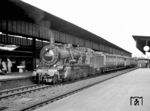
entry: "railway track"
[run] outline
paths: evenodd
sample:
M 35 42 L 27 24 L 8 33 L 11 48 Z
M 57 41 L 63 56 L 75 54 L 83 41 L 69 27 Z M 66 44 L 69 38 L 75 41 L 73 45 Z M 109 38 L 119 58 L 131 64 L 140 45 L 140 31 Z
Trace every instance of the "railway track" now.
M 36 85 L 33 85 L 22 87 L 12 89 L 3 91 L 0 92 L 0 101 L 4 99 L 6 99 L 16 96 L 20 96 L 25 94 L 30 93 L 37 91 L 38 91 L 52 87 L 49 85 L 40 85 L 34 84 Z
M 8 90 L 0 91 L 0 101 L 6 99 L 17 96 L 25 95 L 25 94 L 34 92 L 46 89 L 57 86 L 55 85 L 44 85 L 46 84 L 39 85 L 35 84 L 33 85 L 27 86 L 16 88 L 15 88 Z M 90 77 L 83 78 L 79 80 L 69 81 L 62 84 L 68 84 L 82 80 L 88 79 L 91 78 L 93 78 L 89 76 Z M 92 77 L 94 77 L 97 76 L 96 74 L 95 76 Z M 59 85 L 58 83 L 57 85 Z
M 35 84 L 33 85 L 27 86 L 16 88 L 15 88 L 8 90 L 0 91 L 0 101 L 4 100 L 5 99 L 13 98 L 13 97 L 25 95 L 25 94 L 34 92 L 43 90 L 53 87 L 55 87 L 60 84 L 54 85 L 44 85 L 46 84 L 39 85 Z M 75 80 L 73 81 L 69 81 L 62 84 L 66 85 L 64 84 L 68 84 L 79 81 L 81 80 Z M 91 78 L 92 77 L 89 77 L 81 79 L 82 80 Z
M 25 95 L 25 94 L 34 92 L 46 89 L 53 87 L 55 87 L 60 84 L 54 85 L 44 85 L 46 84 L 39 85 L 35 84 L 33 85 L 27 86 L 16 88 L 15 88 L 8 90 L 0 91 L 0 101 L 5 100 L 3 99 L 8 99 L 12 97 L 12 98 L 16 96 L 18 96 Z M 79 81 L 81 80 L 75 80 L 73 81 L 69 81 L 62 84 L 68 84 Z M 88 77 L 86 78 L 80 79 L 82 80 L 87 79 L 92 77 Z
M 25 107 L 21 108 L 18 110 L 15 109 L 14 111 L 21 111 L 19 110 L 24 111 L 30 111 L 38 108 L 53 102 L 61 99 L 68 96 L 76 93 L 84 89 L 88 88 L 101 82 L 115 77 L 128 72 L 134 70 L 135 68 L 126 70 L 122 71 L 118 71 L 122 73 L 116 75 L 103 80 L 91 83 L 89 85 L 85 85 L 80 88 L 74 89 L 70 88 L 72 89 L 70 90 L 58 95 L 58 96 L 53 97 L 49 97 L 45 99 L 41 99 L 40 101 L 30 104 L 26 105 Z M 22 95 L 33 93 L 35 92 L 35 95 L 38 90 L 39 92 L 44 90 L 47 91 L 49 91 L 45 89 L 51 89 L 55 87 L 58 88 L 63 84 L 59 84 L 57 85 L 33 85 L 20 88 L 16 88 L 8 91 L 1 91 L 0 94 L 0 101 L 4 100 L 8 100 L 9 102 L 9 98 L 12 98 L 16 96 L 16 97 L 20 97 Z M 69 85 L 70 84 L 74 82 L 67 82 L 69 83 L 64 83 L 63 86 Z M 13 111 L 11 108 L 6 109 L 8 111 L 11 109 L 11 111 Z M 87 80 L 85 79 L 84 79 L 82 80 Z M 88 77 L 87 79 L 89 79 Z M 79 80 L 75 80 L 77 81 Z M 79 82 L 75 82 L 77 83 Z M 5 109 L 5 107 L 3 108 Z
M 67 93 L 54 98 L 41 102 L 34 105 L 32 105 L 28 107 L 21 110 L 22 111 L 30 111 L 34 110 L 43 106 L 51 103 L 64 98 L 74 94 L 80 91 L 90 87 L 99 83 L 95 83 L 90 85 L 89 85 L 85 87 L 75 90 L 71 92 L 69 92 Z M 102 81 L 101 80 L 101 82 L 102 82 Z

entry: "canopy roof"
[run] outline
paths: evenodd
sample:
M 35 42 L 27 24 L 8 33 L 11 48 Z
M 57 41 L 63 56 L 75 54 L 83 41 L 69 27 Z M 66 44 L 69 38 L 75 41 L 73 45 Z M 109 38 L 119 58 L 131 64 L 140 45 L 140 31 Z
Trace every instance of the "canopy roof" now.
M 141 36 L 133 35 L 133 37 L 136 42 L 136 46 L 144 55 L 145 53 L 144 49 L 143 49 L 146 44 L 146 40 L 147 41 L 147 45 L 150 46 L 150 36 Z M 149 51 L 150 53 L 150 50 Z
M 8 19 L 23 20 L 33 23 L 38 24 L 45 23 L 47 27 L 48 27 L 55 30 L 75 36 L 85 39 L 87 39 L 100 44 L 106 44 L 104 45 L 109 46 L 131 54 L 131 53 L 125 50 L 114 44 L 109 42 L 102 38 L 84 29 L 71 23 L 64 20 L 49 13 L 28 4 L 19 0 L 3 0 L 1 1 L 0 2 L 0 9 L 1 17 Z M 49 41 L 49 38 L 48 39 Z

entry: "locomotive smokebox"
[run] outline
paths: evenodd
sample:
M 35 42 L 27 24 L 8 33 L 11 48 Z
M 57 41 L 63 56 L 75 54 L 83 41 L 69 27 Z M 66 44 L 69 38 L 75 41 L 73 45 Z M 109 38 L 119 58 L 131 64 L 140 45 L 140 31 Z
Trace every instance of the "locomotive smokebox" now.
M 56 46 L 56 45 L 51 44 L 49 45 L 45 45 L 47 46 L 43 47 L 40 53 L 40 57 L 41 59 L 42 65 L 47 66 L 51 66 L 57 63 L 59 60 L 64 59 L 70 58 L 72 59 L 79 58 L 81 56 L 86 55 L 84 54 L 86 53 L 82 54 L 83 52 L 78 51 L 77 49 L 72 49 L 71 47 L 67 47 L 64 45 L 60 46 Z

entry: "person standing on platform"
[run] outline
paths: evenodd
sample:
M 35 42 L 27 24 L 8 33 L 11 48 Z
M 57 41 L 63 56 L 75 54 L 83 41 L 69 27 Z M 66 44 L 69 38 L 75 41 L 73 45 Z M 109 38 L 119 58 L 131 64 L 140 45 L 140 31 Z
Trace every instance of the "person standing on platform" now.
M 24 66 L 23 71 L 24 73 L 26 70 L 26 61 L 24 59 L 21 63 L 21 66 Z
M 7 66 L 5 61 L 3 59 L 2 62 L 2 68 L 3 66 L 2 71 L 3 73 L 7 73 Z
M 8 58 L 7 57 L 7 61 L 8 73 L 11 73 L 12 63 L 10 59 Z
M 2 70 L 3 66 L 2 68 L 2 62 L 0 57 L 0 74 L 2 74 Z

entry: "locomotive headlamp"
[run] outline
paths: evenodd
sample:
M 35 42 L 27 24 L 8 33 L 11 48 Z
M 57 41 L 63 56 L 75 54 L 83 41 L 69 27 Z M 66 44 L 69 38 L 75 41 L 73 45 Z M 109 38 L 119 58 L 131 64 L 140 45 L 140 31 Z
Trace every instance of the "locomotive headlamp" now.
M 143 49 L 144 49 L 145 52 L 148 52 L 150 48 L 148 45 L 148 44 L 146 40 L 146 44 Z

